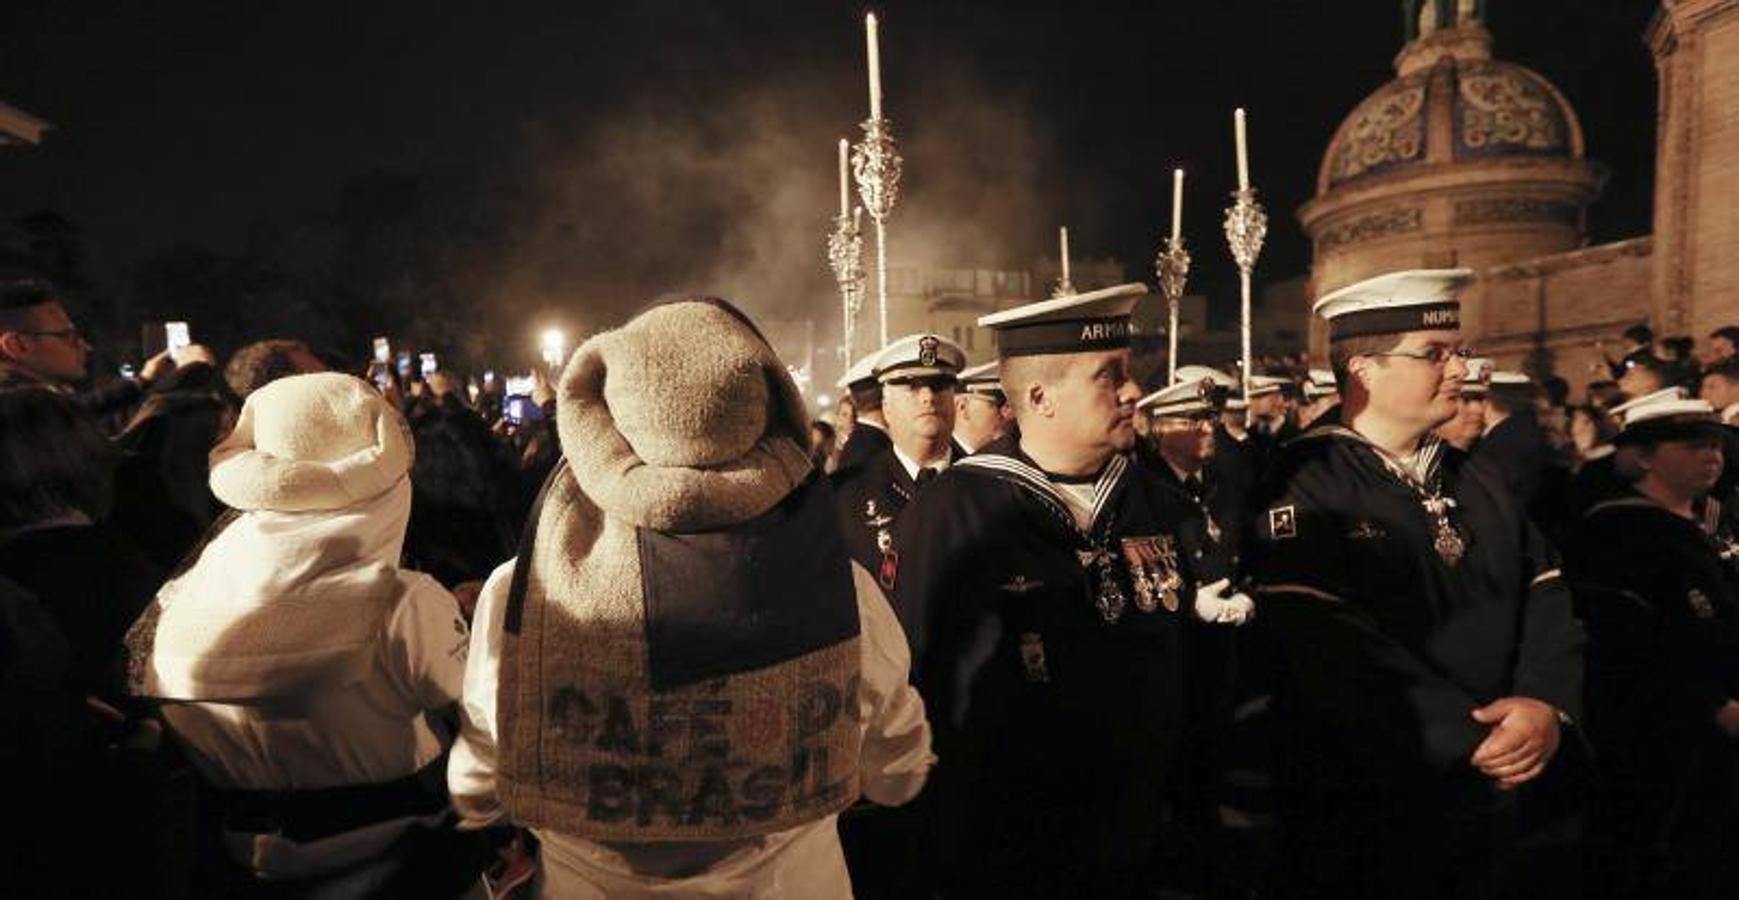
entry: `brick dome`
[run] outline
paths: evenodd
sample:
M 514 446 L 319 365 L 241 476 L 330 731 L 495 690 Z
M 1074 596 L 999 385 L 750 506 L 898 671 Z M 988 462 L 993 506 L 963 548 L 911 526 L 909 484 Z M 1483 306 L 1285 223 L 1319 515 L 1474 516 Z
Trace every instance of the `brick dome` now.
M 1583 136 L 1575 112 L 1551 83 L 1525 66 L 1487 58 L 1462 58 L 1444 53 L 1428 66 L 1411 71 L 1384 85 L 1354 109 L 1337 131 L 1324 157 L 1318 180 L 1319 195 L 1352 181 L 1405 169 L 1498 157 L 1533 156 L 1583 158 Z M 1448 140 L 1431 140 L 1436 128 L 1448 128 Z

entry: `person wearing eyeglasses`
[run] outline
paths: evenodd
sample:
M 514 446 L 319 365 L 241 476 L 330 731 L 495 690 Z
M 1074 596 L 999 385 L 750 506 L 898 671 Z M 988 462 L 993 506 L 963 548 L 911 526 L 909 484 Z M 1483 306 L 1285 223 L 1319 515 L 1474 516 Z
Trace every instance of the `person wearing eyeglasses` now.
M 1475 278 L 1470 269 L 1398 271 L 1323 296 L 1314 309 L 1329 323 L 1330 362 L 1344 402 L 1286 447 L 1271 478 L 1254 498 L 1255 528 L 1244 550 L 1258 617 L 1278 643 L 1282 662 L 1275 706 L 1282 756 L 1278 798 L 1281 894 L 1303 897 L 1491 897 L 1519 873 L 1510 860 L 1519 819 L 1515 791 L 1542 775 L 1559 747 L 1561 725 L 1579 715 L 1583 637 L 1549 546 L 1496 473 L 1445 445 L 1432 431 L 1456 414 L 1467 362 L 1461 339 L 1459 296 Z
M 79 391 L 87 378 L 87 365 L 92 347 L 72 321 L 59 294 L 50 284 L 36 280 L 20 280 L 0 285 L 0 387 L 42 386 L 63 393 L 72 393 L 77 406 L 100 417 L 129 409 L 152 381 L 175 366 L 167 351 L 147 361 L 136 380 L 124 379 L 94 389 Z

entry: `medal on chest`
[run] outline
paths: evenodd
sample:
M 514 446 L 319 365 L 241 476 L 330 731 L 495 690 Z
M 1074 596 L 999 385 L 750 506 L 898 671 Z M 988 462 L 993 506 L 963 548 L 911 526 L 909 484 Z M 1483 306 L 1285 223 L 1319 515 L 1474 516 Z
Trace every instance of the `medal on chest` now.
M 1202 504 L 1202 511 L 1205 522 L 1206 532 L 1208 539 L 1215 543 L 1219 543 L 1222 537 L 1222 532 L 1221 528 L 1205 504 Z
M 1183 582 L 1179 571 L 1177 550 L 1174 538 L 1168 535 L 1146 537 L 1126 538 L 1121 541 L 1121 549 L 1135 593 L 1135 605 L 1143 613 L 1152 613 L 1162 606 L 1169 612 L 1176 612 L 1179 607 L 1179 592 Z
M 877 549 L 882 555 L 882 560 L 878 570 L 878 581 L 884 590 L 892 590 L 897 573 L 898 555 L 894 548 L 894 541 L 889 527 L 894 521 L 893 517 L 881 514 L 875 499 L 866 500 L 865 513 L 866 526 L 874 532 Z
M 1422 504 L 1432 520 L 1434 549 L 1445 564 L 1452 567 L 1458 564 L 1465 554 L 1465 541 L 1450 519 L 1449 511 L 1455 504 L 1453 499 L 1432 495 L 1423 499 Z
M 1095 606 L 1101 616 L 1108 624 L 1118 622 L 1127 606 L 1127 598 L 1117 580 L 1114 568 L 1114 555 L 1107 550 L 1100 548 L 1077 550 L 1077 555 L 1095 589 Z

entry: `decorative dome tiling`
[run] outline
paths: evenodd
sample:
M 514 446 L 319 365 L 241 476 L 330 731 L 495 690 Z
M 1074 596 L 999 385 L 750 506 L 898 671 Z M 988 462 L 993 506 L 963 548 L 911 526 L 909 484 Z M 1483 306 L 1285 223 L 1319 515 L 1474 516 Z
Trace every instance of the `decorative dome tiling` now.
M 1564 155 L 1570 151 L 1569 128 L 1559 99 L 1540 77 L 1518 66 L 1495 63 L 1464 62 L 1460 67 L 1456 106 L 1457 137 L 1456 158 L 1498 155 L 1530 154 Z
M 1574 113 L 1543 77 L 1516 64 L 1492 60 L 1445 57 L 1433 66 L 1410 72 L 1377 90 L 1354 110 L 1338 133 L 1326 156 L 1325 191 L 1355 179 L 1410 167 L 1507 156 L 1580 156 Z M 1432 123 L 1450 124 L 1455 136 L 1433 152 L 1430 139 Z M 1441 157 L 1452 144 L 1449 157 Z
M 1331 152 L 1331 182 L 1340 182 L 1422 159 L 1426 144 L 1426 120 L 1424 113 L 1429 73 L 1419 73 L 1391 83 L 1370 97 L 1356 109 L 1343 128 L 1342 137 Z

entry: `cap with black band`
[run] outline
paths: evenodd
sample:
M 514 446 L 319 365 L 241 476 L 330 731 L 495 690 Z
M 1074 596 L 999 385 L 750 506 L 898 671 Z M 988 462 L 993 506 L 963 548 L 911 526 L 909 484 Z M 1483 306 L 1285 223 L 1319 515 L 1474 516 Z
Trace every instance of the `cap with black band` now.
M 1317 301 L 1313 311 L 1328 322 L 1330 342 L 1360 337 L 1433 330 L 1460 330 L 1460 293 L 1476 280 L 1473 269 L 1459 268 L 1399 271 L 1378 276 L 1333 291 Z
M 1080 294 L 1068 295 L 1026 305 L 980 318 L 976 324 L 996 330 L 1000 358 L 1045 355 L 1060 355 L 1126 349 L 1130 346 L 1132 333 L 1130 316 L 1136 302 L 1149 291 L 1142 284 L 1126 284 Z

